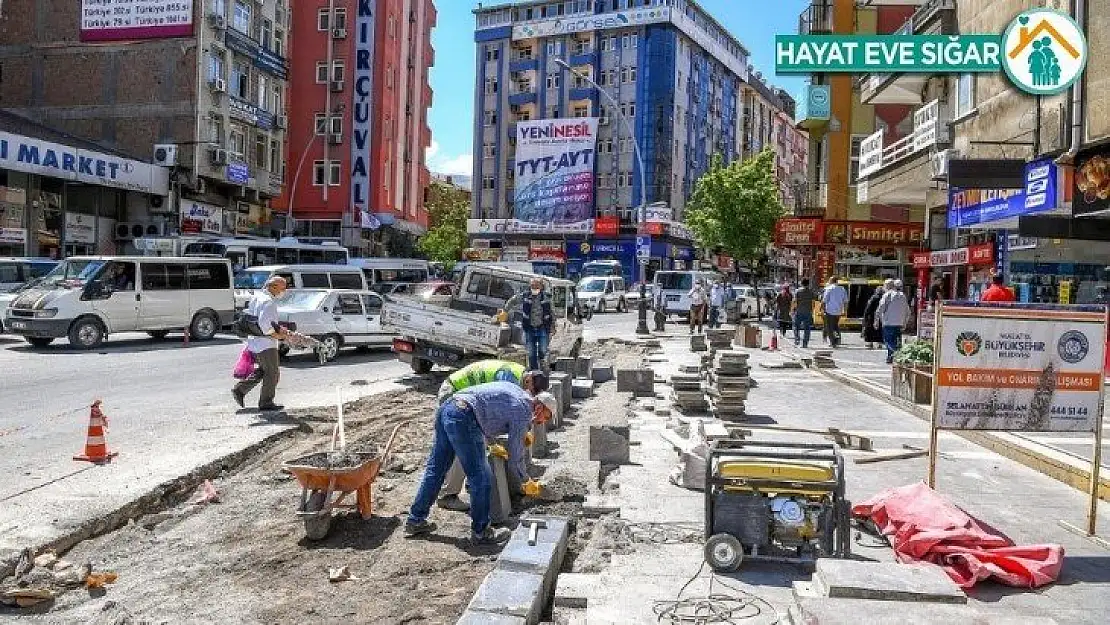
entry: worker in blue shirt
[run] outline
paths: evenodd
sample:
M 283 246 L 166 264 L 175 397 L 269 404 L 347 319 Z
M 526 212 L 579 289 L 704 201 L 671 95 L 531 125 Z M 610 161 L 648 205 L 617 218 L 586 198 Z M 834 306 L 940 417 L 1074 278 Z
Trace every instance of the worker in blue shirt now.
M 490 510 L 493 482 L 492 471 L 487 459 L 487 445 L 495 443 L 496 437 L 508 434 L 508 453 L 507 470 L 512 471 L 519 477 L 525 495 L 538 496 L 543 487 L 529 476 L 525 451 L 525 435 L 530 432 L 533 423 L 543 423 L 550 419 L 557 405 L 557 399 L 547 391 L 533 396 L 512 382 L 498 381 L 467 388 L 457 392 L 437 408 L 434 440 L 424 475 L 404 529 L 405 536 L 411 537 L 433 532 L 436 527 L 427 517 L 451 465 L 457 456 L 470 485 L 471 497 L 470 509 L 472 540 L 475 544 L 492 544 L 507 541 L 511 532 L 490 526 Z

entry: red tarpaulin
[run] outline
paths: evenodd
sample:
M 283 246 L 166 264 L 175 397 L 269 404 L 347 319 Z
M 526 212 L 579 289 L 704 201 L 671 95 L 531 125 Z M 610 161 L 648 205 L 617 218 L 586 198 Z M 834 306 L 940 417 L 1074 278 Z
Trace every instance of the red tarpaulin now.
M 1060 573 L 1064 556 L 1064 546 L 1052 544 L 1017 546 L 1004 534 L 971 516 L 932 490 L 923 481 L 915 484 L 887 490 L 853 507 L 853 515 L 869 518 L 890 541 L 900 562 L 925 561 L 940 565 L 961 588 L 968 588 L 985 579 L 992 578 L 1001 583 L 1017 587 L 1038 587 L 1055 581 Z

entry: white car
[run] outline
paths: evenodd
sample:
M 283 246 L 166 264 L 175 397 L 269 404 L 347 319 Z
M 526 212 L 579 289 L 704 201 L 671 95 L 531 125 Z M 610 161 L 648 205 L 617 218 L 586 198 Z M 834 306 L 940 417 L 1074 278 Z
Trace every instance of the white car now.
M 627 312 L 626 291 L 624 278 L 608 276 L 606 277 L 590 277 L 582 279 L 577 286 L 577 295 L 582 304 L 599 313 L 603 313 L 613 309 L 619 312 Z
M 323 290 L 302 289 L 290 291 L 278 301 L 279 322 L 297 332 L 315 338 L 321 342 L 321 356 L 326 360 L 333 360 L 344 346 L 362 348 L 391 346 L 394 335 L 383 330 L 381 323 L 382 296 L 368 290 Z M 281 351 L 284 356 L 291 349 L 283 344 Z

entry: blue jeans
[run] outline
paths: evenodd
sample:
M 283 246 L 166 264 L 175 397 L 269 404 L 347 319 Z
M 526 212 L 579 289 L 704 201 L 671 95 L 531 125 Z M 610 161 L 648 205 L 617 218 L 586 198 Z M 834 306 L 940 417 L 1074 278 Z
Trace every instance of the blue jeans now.
M 813 319 L 812 314 L 799 313 L 795 312 L 793 323 L 794 340 L 795 344 L 799 343 L 799 331 L 802 330 L 801 339 L 801 343 L 803 347 L 807 347 L 810 340 L 813 323 Z
M 549 338 L 549 331 L 545 328 L 535 328 L 537 329 L 524 330 L 525 341 L 528 357 L 528 365 L 530 370 L 540 370 L 547 357 Z
M 470 510 L 472 532 L 477 535 L 483 532 L 489 525 L 493 475 L 488 461 L 485 437 L 471 409 L 450 398 L 440 406 L 436 414 L 434 441 L 424 474 L 409 514 L 408 523 L 420 523 L 427 519 L 432 505 L 444 482 L 448 471 L 457 457 L 466 476 L 471 497 Z
M 887 363 L 891 363 L 895 352 L 901 347 L 901 341 L 903 329 L 901 326 L 891 326 L 883 325 L 882 330 L 883 340 L 887 350 Z

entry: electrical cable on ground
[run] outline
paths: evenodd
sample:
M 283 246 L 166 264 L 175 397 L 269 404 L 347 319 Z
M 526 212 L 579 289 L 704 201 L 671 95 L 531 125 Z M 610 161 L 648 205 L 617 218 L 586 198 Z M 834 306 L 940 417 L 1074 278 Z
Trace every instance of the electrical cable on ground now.
M 659 622 L 686 625 L 738 624 L 763 616 L 770 620 L 765 621 L 766 625 L 774 625 L 781 622 L 776 609 L 767 601 L 759 596 L 720 580 L 714 573 L 710 574 L 708 591 L 704 596 L 683 598 L 686 589 L 701 576 L 708 562 L 703 560 L 698 570 L 681 588 L 675 600 L 658 601 L 652 606 Z M 714 584 L 720 584 L 730 592 L 724 593 L 714 593 Z
M 644 544 L 669 544 L 700 543 L 703 539 L 701 527 L 691 523 L 656 523 L 644 522 L 642 523 L 625 523 L 622 529 L 622 534 L 629 542 Z

